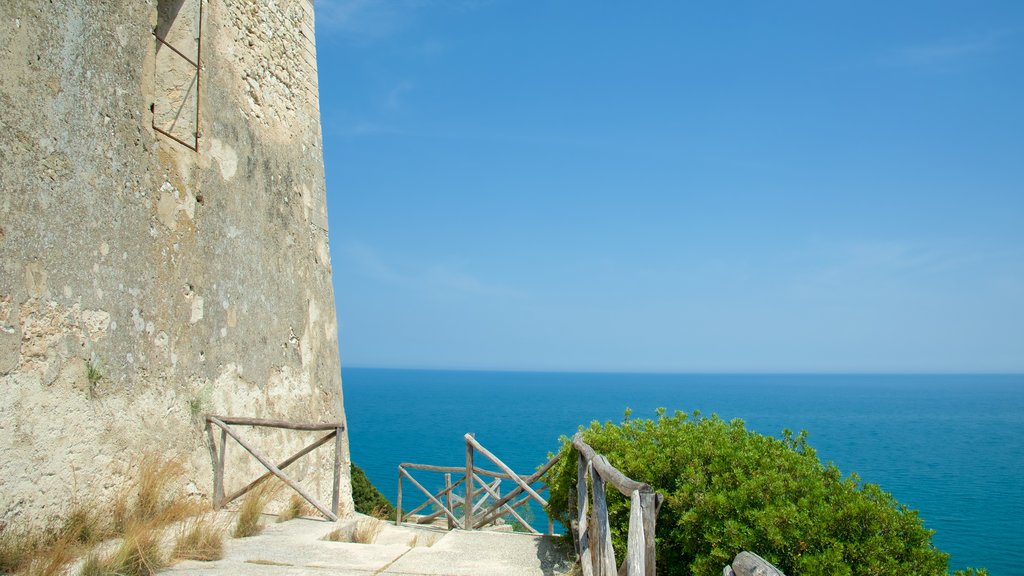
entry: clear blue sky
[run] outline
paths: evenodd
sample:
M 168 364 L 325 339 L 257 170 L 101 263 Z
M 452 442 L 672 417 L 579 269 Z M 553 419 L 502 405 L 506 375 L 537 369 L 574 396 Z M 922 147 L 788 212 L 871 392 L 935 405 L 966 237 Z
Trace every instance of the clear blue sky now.
M 342 363 L 349 366 L 562 370 L 780 372 L 1024 371 L 1024 1 L 626 2 L 539 0 L 316 0 L 317 37 L 332 258 Z

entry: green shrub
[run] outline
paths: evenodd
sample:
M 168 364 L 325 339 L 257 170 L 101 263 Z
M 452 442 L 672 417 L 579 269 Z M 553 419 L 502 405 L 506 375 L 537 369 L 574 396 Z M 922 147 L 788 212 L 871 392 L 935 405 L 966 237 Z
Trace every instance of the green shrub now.
M 394 510 L 390 502 L 369 480 L 362 469 L 352 463 L 351 468 L 351 479 L 353 500 L 356 511 L 360 513 L 383 518 L 393 516 Z
M 804 576 L 878 575 L 899 574 L 935 576 L 947 574 L 948 555 L 932 547 L 932 531 L 924 528 L 916 511 L 910 510 L 876 485 L 861 482 L 855 474 L 844 478 L 833 464 L 822 465 L 803 432 L 797 435 L 784 431 L 782 440 L 747 431 L 742 421 L 677 412 L 670 417 L 660 408 L 656 420 L 631 420 L 629 411 L 621 424 L 595 422 L 583 432 L 584 440 L 630 478 L 649 484 L 667 497 L 657 520 L 658 574 L 717 575 L 742 550 L 754 551 L 789 574 Z M 548 512 L 568 526 L 567 502 L 571 490 L 575 490 L 577 454 L 564 436 L 562 450 L 568 453 L 545 476 L 551 489 Z M 612 488 L 607 490 L 616 559 L 623 560 L 628 527 L 629 501 Z

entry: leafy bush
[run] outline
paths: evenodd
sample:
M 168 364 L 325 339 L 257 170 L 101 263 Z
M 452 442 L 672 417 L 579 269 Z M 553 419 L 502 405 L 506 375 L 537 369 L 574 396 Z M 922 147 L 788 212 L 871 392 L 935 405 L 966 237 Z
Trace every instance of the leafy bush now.
M 393 516 L 394 510 L 390 502 L 370 481 L 362 469 L 352 463 L 351 468 L 351 478 L 352 492 L 355 510 L 360 513 L 383 518 Z
M 861 482 L 855 474 L 844 478 L 833 464 L 823 465 L 807 442 L 805 432 L 795 435 L 786 429 L 781 440 L 748 431 L 741 420 L 727 422 L 713 415 L 709 418 L 677 412 L 670 417 L 660 408 L 656 420 L 631 420 L 629 410 L 621 424 L 595 422 L 583 431 L 584 440 L 630 478 L 649 484 L 667 497 L 657 520 L 658 574 L 717 575 L 742 550 L 754 551 L 789 574 L 804 576 L 827 576 L 908 574 L 934 576 L 947 574 L 948 555 L 932 547 L 932 531 L 924 528 L 916 511 L 910 510 L 876 485 Z M 548 512 L 568 526 L 567 498 L 575 491 L 577 455 L 568 438 L 562 437 L 564 457 L 545 476 L 551 489 Z M 616 559 L 624 558 L 630 502 L 611 487 L 607 491 Z

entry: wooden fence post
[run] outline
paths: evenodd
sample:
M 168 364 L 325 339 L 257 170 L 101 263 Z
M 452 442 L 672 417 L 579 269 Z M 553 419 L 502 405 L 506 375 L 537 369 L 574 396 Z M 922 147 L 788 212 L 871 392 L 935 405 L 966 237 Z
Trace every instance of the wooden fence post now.
M 626 576 L 644 576 L 645 570 L 645 553 L 646 549 L 644 536 L 644 513 L 641 503 L 641 496 L 639 490 L 634 490 L 630 498 L 631 504 L 628 530 L 626 559 L 627 569 Z
M 333 481 L 332 510 L 336 516 L 339 514 L 340 499 L 340 489 L 342 466 L 343 465 L 342 458 L 342 435 L 343 429 L 340 425 L 336 429 L 334 459 L 334 476 Z
M 445 473 L 444 475 L 446 494 L 446 503 L 449 509 L 454 513 L 452 493 L 451 492 L 452 487 L 451 484 L 451 473 Z M 455 526 L 455 521 L 451 518 L 446 516 L 447 522 L 448 530 L 452 530 Z
M 474 462 L 473 463 L 474 452 L 473 445 L 469 442 L 469 438 L 473 436 L 473 433 L 468 433 L 466 443 L 466 472 L 465 487 L 466 493 L 464 501 L 464 530 L 473 530 L 473 504 L 474 500 L 473 493 L 473 470 Z
M 655 528 L 657 516 L 663 496 L 653 492 L 647 492 L 640 495 L 640 502 L 643 513 L 643 526 L 645 549 L 644 557 L 645 563 L 645 569 L 644 571 L 647 576 L 655 576 L 656 572 Z
M 615 576 L 617 572 L 614 559 L 614 551 L 612 547 L 605 488 L 605 482 L 595 467 L 591 473 L 592 484 L 594 535 L 593 550 L 595 565 L 594 576 Z M 602 455 L 598 455 L 595 460 L 603 459 Z
M 401 524 L 402 514 L 402 467 L 403 466 L 399 465 L 398 482 L 397 487 L 396 510 L 396 518 L 395 523 L 397 527 Z
M 592 470 L 590 462 L 585 459 L 584 455 L 580 452 L 578 461 L 577 484 L 577 511 L 578 517 L 577 528 L 579 541 L 578 546 L 580 560 L 583 576 L 593 576 L 594 572 L 593 559 L 593 552 L 590 546 L 590 527 L 587 491 L 587 476 L 591 475 Z

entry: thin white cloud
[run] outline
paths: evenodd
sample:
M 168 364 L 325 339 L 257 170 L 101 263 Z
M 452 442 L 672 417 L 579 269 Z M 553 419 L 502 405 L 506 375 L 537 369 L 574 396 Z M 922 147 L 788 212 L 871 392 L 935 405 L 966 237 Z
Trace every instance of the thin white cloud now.
M 319 30 L 331 34 L 341 34 L 350 38 L 365 40 L 378 40 L 387 38 L 413 24 L 418 10 L 440 8 L 462 11 L 475 10 L 492 3 L 494 0 L 317 0 L 314 4 L 317 26 Z
M 401 108 L 404 95 L 413 89 L 413 83 L 404 80 L 392 88 L 388 93 L 386 101 L 387 107 L 391 109 L 396 109 Z
M 1004 31 L 992 31 L 985 34 L 911 46 L 907 46 L 894 51 L 885 61 L 891 65 L 906 67 L 937 69 L 944 69 L 964 64 L 976 58 L 999 50 L 1002 41 L 1008 34 Z
M 947 273 L 975 266 L 986 268 L 998 267 L 1002 263 L 1016 260 L 1019 255 L 986 253 L 970 247 L 952 242 L 941 245 L 925 245 L 891 241 L 862 241 L 835 246 L 821 247 L 809 257 L 814 261 L 809 270 L 798 278 L 797 291 L 803 294 L 819 293 L 826 294 L 835 290 L 843 290 L 853 287 L 865 288 L 872 286 L 907 284 L 912 285 L 926 284 Z
M 518 299 L 526 296 L 525 292 L 513 287 L 484 280 L 478 276 L 458 269 L 446 264 L 411 265 L 399 267 L 385 261 L 374 248 L 363 243 L 351 242 L 343 245 L 340 251 L 342 263 L 334 267 L 336 271 L 343 268 L 356 274 L 388 285 L 404 287 L 413 290 L 445 294 L 469 294 L 504 299 Z
M 391 126 L 383 125 L 365 121 L 359 121 L 352 125 L 342 128 L 341 131 L 345 136 L 371 136 L 395 134 L 402 134 L 403 130 Z
M 406 26 L 410 21 L 413 12 L 424 3 L 424 0 L 318 0 L 314 3 L 317 26 L 319 30 L 332 35 L 340 34 L 352 38 L 373 40 L 389 37 Z

